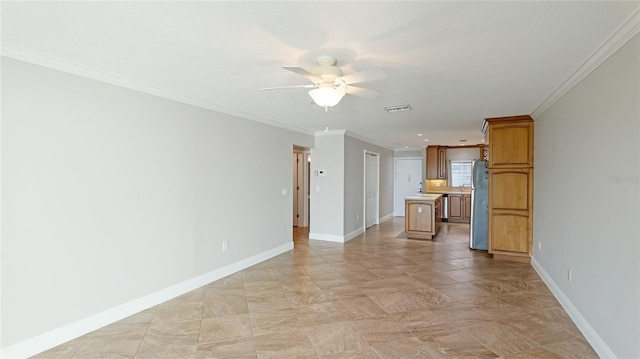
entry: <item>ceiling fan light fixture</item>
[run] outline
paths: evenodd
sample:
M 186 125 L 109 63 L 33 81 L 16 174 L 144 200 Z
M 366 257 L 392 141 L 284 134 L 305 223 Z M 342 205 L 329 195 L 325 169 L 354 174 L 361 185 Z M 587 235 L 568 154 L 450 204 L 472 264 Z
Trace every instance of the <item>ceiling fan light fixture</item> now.
M 330 107 L 334 106 L 339 103 L 342 98 L 345 94 L 345 91 L 343 90 L 331 87 L 320 87 L 307 92 L 316 104 L 322 107 Z

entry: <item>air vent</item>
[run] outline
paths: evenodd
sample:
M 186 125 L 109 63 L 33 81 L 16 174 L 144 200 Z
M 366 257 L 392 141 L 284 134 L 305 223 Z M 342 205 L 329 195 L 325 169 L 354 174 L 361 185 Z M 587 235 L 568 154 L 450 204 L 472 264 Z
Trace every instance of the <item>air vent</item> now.
M 408 104 L 404 105 L 401 105 L 385 107 L 384 109 L 389 113 L 399 112 L 403 111 L 407 111 L 412 110 L 412 107 Z

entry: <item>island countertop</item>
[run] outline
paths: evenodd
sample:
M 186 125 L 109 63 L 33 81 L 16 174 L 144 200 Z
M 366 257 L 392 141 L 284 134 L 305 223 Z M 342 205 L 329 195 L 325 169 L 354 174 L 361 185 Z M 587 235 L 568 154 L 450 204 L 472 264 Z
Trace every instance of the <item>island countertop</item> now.
M 434 201 L 441 197 L 443 195 L 441 194 L 420 193 L 417 194 L 405 197 L 405 200 L 420 201 Z

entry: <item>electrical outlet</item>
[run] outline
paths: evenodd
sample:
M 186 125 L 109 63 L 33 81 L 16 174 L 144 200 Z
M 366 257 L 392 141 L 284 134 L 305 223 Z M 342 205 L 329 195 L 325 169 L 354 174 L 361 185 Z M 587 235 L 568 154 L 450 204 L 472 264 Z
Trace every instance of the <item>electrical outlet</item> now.
M 572 271 L 570 268 L 568 271 L 568 281 L 571 282 L 572 280 Z
M 222 242 L 222 251 L 225 252 L 228 250 L 229 241 L 227 240 L 226 240 Z
M 540 251 L 541 249 L 541 243 L 539 240 L 538 245 Z
M 356 213 L 356 219 L 359 220 L 359 213 Z

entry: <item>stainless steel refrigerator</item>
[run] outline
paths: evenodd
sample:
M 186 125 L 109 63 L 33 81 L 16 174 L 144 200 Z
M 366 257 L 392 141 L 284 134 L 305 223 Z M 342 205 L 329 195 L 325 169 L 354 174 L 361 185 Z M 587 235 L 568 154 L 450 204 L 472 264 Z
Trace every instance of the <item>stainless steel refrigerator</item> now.
M 488 161 L 474 161 L 472 168 L 471 209 L 472 207 L 470 230 L 470 248 L 475 249 L 488 250 Z

